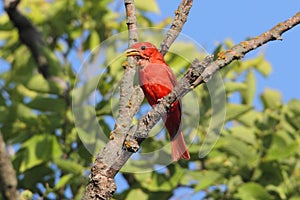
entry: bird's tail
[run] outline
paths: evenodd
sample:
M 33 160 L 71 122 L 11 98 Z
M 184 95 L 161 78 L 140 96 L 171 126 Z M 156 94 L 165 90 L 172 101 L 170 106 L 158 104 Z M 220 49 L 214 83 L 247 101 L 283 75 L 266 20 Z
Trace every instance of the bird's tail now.
M 182 132 L 181 133 L 176 135 L 171 141 L 172 161 L 177 161 L 181 158 L 187 160 L 188 160 L 190 159 L 190 155 L 187 149 Z

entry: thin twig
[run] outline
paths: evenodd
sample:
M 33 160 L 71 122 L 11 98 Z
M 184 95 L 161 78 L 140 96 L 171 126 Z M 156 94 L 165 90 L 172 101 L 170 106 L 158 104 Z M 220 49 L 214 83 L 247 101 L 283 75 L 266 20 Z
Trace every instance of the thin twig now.
M 180 33 L 183 27 L 183 26 L 187 20 L 187 18 L 193 3 L 193 0 L 182 0 L 178 8 L 175 12 L 175 16 L 170 28 L 166 34 L 166 36 L 160 46 L 161 50 L 160 51 L 162 55 L 165 55 L 168 51 L 171 45 L 175 40 Z

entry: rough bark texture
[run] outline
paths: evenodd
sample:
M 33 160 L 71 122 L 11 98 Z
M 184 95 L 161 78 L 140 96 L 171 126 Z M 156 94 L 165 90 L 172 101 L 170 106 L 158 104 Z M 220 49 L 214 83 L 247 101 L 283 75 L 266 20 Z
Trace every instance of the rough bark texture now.
M 123 145 L 126 135 L 129 131 L 133 116 L 137 111 L 144 98 L 142 91 L 139 87 L 135 88 L 133 84 L 134 80 L 136 61 L 133 57 L 127 59 L 128 63 L 124 64 L 124 74 L 120 86 L 120 100 L 119 115 L 116 120 L 115 128 L 111 133 L 110 140 L 103 149 L 97 156 L 92 168 L 90 178 L 84 194 L 83 199 L 110 199 L 116 190 L 116 186 L 114 178 L 117 173 L 130 157 L 133 153 L 123 149 Z M 138 41 L 138 35 L 136 21 L 136 14 L 134 2 L 133 0 L 124 0 L 125 7 L 127 15 L 127 22 L 129 37 L 129 46 Z
M 6 151 L 6 146 L 1 133 L 0 134 L 0 188 L 2 195 L 5 199 L 12 200 L 16 200 L 19 198 L 19 194 L 17 188 L 17 181 L 16 174 L 13 167 L 10 159 Z
M 178 8 L 175 12 L 175 16 L 172 23 L 170 28 L 166 34 L 166 36 L 161 44 L 161 49 L 160 51 L 162 55 L 165 55 L 168 51 L 171 45 L 175 40 L 180 33 L 183 27 L 183 26 L 187 20 L 188 15 L 193 4 L 193 0 L 182 0 Z

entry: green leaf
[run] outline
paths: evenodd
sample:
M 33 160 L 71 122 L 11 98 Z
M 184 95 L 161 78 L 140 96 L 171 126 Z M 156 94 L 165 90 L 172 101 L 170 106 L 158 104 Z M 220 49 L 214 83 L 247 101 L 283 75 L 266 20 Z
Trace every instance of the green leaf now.
M 240 187 L 239 187 L 237 196 L 243 200 L 271 200 L 273 199 L 271 195 L 260 185 L 256 183 L 252 182 L 250 182 L 245 184 Z
M 256 89 L 256 82 L 254 72 L 251 70 L 247 73 L 245 82 L 246 86 L 247 89 L 242 91 L 241 90 L 242 98 L 242 102 L 248 105 L 252 105 Z
M 233 120 L 248 112 L 252 110 L 253 108 L 252 106 L 236 104 L 231 103 L 226 106 L 226 121 Z
M 71 182 L 72 182 L 72 180 L 74 176 L 73 174 L 67 174 L 63 176 L 62 176 L 57 184 L 55 185 L 54 190 L 57 190 L 65 186 Z
M 226 44 L 227 49 L 229 49 L 233 47 L 234 45 L 234 41 L 233 43 L 232 39 L 226 39 L 224 42 L 225 46 Z
M 287 123 L 291 129 L 292 126 L 294 130 L 291 130 L 292 133 L 295 130 L 299 130 L 300 128 L 300 101 L 296 100 L 290 100 L 292 101 L 288 102 L 286 106 L 284 107 L 285 111 L 285 115 L 286 121 L 282 121 L 286 123 L 287 129 L 288 127 Z
M 134 199 L 141 200 L 148 200 L 148 194 L 143 191 L 144 190 L 138 189 L 131 189 L 126 197 L 126 200 L 130 200 Z
M 63 99 L 45 98 L 41 97 L 37 97 L 28 103 L 27 102 L 27 106 L 32 107 L 30 108 L 42 111 L 45 111 L 60 112 L 64 110 L 65 110 L 66 104 L 64 100 Z
M 7 119 L 8 114 L 9 116 L 9 111 L 6 106 L 0 106 L 0 114 L 1 112 L 0 117 L 0 123 L 2 123 L 6 121 Z
M 256 64 L 256 69 L 265 77 L 266 77 L 272 72 L 272 68 L 271 64 L 267 61 L 266 60 L 262 60 L 262 62 L 260 62 L 257 66 Z
M 300 114 L 300 100 L 293 99 L 289 101 L 286 105 L 287 109 L 288 109 L 292 111 L 297 114 Z
M 43 183 L 41 182 L 45 181 L 45 176 L 47 176 L 52 173 L 53 173 L 53 170 L 49 168 L 49 164 L 42 164 L 31 168 L 22 173 L 23 177 L 18 183 L 21 188 L 25 188 L 30 190 L 34 192 L 36 192 L 36 183 Z M 47 180 L 47 184 L 53 186 L 54 184 L 54 177 L 48 177 Z
M 150 191 L 156 192 L 161 191 L 168 191 L 173 190 L 171 189 L 177 186 L 182 176 L 183 172 L 181 168 L 177 167 L 178 168 L 168 171 L 171 173 L 168 175 L 155 172 L 149 172 L 141 174 L 136 174 L 135 176 L 138 181 L 139 179 L 139 181 L 144 188 Z M 169 168 L 172 167 L 171 165 Z
M 241 66 L 238 68 L 237 69 L 239 72 L 240 73 L 244 71 L 245 70 L 249 69 L 254 68 L 260 73 L 264 76 L 266 77 L 271 73 L 272 69 L 271 64 L 267 61 L 265 59 L 263 55 L 261 55 L 261 56 L 241 62 Z
M 282 105 L 282 97 L 280 92 L 276 90 L 269 89 L 265 89 L 261 96 L 261 99 L 264 105 L 265 110 L 266 108 L 275 109 Z
M 245 83 L 233 82 L 226 82 L 225 84 L 226 92 L 231 93 L 237 91 L 242 91 L 247 89 L 247 87 Z
M 297 141 L 289 143 L 289 145 L 287 142 L 281 135 L 275 134 L 273 135 L 272 136 L 272 140 L 271 145 L 267 152 L 265 159 L 268 161 L 272 160 L 276 160 L 280 161 L 285 158 L 292 156 L 299 150 L 299 144 Z
M 93 31 L 95 30 L 91 31 L 89 38 L 88 37 L 89 43 L 89 48 L 92 50 L 96 48 L 100 45 L 100 41 L 99 34 L 98 35 L 97 31 Z
M 294 196 L 290 198 L 288 199 L 290 200 L 300 200 L 300 196 Z
M 262 56 L 258 56 L 258 57 L 246 60 L 240 63 L 242 64 L 238 67 L 237 66 L 237 71 L 240 73 L 246 70 L 248 70 L 252 68 L 254 68 L 261 63 L 264 59 L 264 57 Z
M 158 13 L 160 12 L 159 8 L 155 0 L 147 0 L 147 3 L 144 2 L 146 1 L 140 0 L 135 0 L 135 4 L 136 8 L 140 10 L 145 11 L 151 12 Z
M 54 135 L 42 134 L 38 135 L 36 135 L 32 137 L 22 144 L 20 151 L 22 151 L 18 155 L 22 159 L 20 167 L 20 172 L 23 172 L 27 170 L 44 162 L 48 162 L 49 160 L 54 158 L 59 157 L 62 155 L 62 151 L 60 147 L 60 145 L 58 141 Z
M 234 156 L 236 159 L 240 160 L 239 163 L 239 164 L 244 165 L 244 164 L 251 165 L 255 165 L 258 160 L 258 156 L 255 148 L 254 147 L 247 144 L 239 139 L 236 138 L 231 135 L 226 135 L 222 137 L 221 136 L 217 144 L 217 147 L 224 151 L 228 154 Z M 242 134 L 244 133 L 239 133 Z
M 253 109 L 238 117 L 236 120 L 246 126 L 250 127 L 254 127 L 256 121 L 261 119 L 262 117 L 262 113 L 260 112 L 258 112 Z
M 255 136 L 255 130 L 250 128 L 244 127 L 246 126 L 235 126 L 229 130 L 234 137 L 249 144 L 253 145 L 257 144 L 257 140 Z
M 27 82 L 26 87 L 29 89 L 37 92 L 48 93 L 56 94 L 60 94 L 64 91 L 63 90 L 58 84 L 51 81 L 48 81 L 44 79 L 42 75 L 39 74 L 34 76 Z
M 94 93 L 93 92 L 97 91 L 96 90 L 100 76 L 96 76 L 91 78 L 85 82 L 84 83 L 81 87 L 78 87 L 74 89 L 72 94 L 73 100 L 73 105 L 76 106 L 81 106 L 82 103 L 90 99 L 87 98 Z
M 65 160 L 58 158 L 54 160 L 54 162 L 60 169 L 74 174 L 78 174 L 78 175 L 82 174 L 84 169 L 83 166 L 82 166 L 74 161 L 70 160 Z
M 196 173 L 200 174 L 197 176 L 197 180 L 199 180 L 199 182 L 194 189 L 196 192 L 202 190 L 207 189 L 208 187 L 217 185 L 219 180 L 223 177 L 222 176 L 219 172 L 213 171 L 208 171 L 204 170 L 200 172 L 199 171 Z
M 253 174 L 253 181 L 259 182 L 262 185 L 280 185 L 281 182 L 282 184 L 283 178 L 283 172 L 281 167 L 278 162 L 274 161 L 270 161 L 272 162 L 261 162 L 256 168 Z
M 20 200 L 28 200 L 32 199 L 33 193 L 29 190 L 25 190 L 21 192 L 20 196 Z
M 25 121 L 30 118 L 35 118 L 36 116 L 36 115 L 30 108 L 25 105 L 21 103 L 17 103 L 12 106 L 12 111 L 13 109 L 15 113 L 11 113 L 14 115 L 19 119 L 23 121 Z

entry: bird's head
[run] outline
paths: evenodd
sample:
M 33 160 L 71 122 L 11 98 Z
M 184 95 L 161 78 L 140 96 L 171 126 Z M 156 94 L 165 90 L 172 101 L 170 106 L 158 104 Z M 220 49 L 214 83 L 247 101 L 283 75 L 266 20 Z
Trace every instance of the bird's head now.
M 138 42 L 140 43 L 136 43 L 129 48 L 125 53 L 126 56 L 139 56 L 140 58 L 149 60 L 153 57 L 157 57 L 157 55 L 161 55 L 156 47 L 152 44 L 148 42 Z

